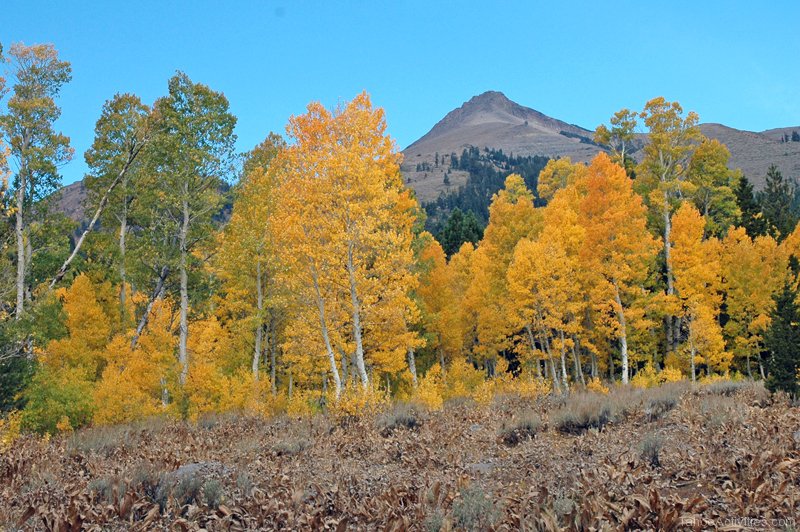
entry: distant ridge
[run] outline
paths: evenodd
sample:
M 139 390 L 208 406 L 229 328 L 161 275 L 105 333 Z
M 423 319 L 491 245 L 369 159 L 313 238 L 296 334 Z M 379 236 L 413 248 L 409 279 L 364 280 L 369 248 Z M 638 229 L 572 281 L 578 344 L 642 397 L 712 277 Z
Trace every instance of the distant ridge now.
M 414 188 L 421 201 L 433 201 L 443 192 L 454 189 L 466 182 L 468 173 L 449 169 L 449 155 L 454 152 L 458 157 L 466 147 L 488 148 L 518 155 L 538 155 L 552 157 L 570 157 L 576 161 L 587 161 L 604 149 L 592 143 L 593 131 L 546 115 L 538 111 L 512 101 L 499 91 L 488 91 L 474 97 L 449 113 L 432 127 L 430 131 L 403 150 L 404 160 L 402 170 L 408 185 Z M 719 124 L 710 123 L 699 126 L 705 135 L 726 144 L 731 152 L 730 167 L 740 168 L 758 190 L 763 186 L 765 174 L 770 164 L 774 164 L 788 177 L 800 178 L 800 142 L 783 142 L 783 138 L 796 130 L 800 135 L 800 126 L 771 129 L 760 133 L 739 130 Z M 439 165 L 435 165 L 437 152 L 439 156 Z M 449 170 L 448 185 L 444 182 Z

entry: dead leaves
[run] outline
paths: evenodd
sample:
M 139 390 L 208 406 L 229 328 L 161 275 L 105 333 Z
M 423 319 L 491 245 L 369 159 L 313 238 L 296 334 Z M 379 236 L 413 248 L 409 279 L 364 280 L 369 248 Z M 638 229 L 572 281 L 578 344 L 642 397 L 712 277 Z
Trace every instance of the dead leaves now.
M 602 432 L 564 437 L 551 429 L 538 432 L 536 438 L 510 448 L 497 440 L 498 431 L 523 405 L 511 400 L 485 407 L 463 404 L 430 415 L 416 431 L 398 430 L 384 437 L 372 419 L 355 420 L 349 430 L 310 432 L 306 423 L 231 418 L 210 429 L 174 423 L 153 430 L 137 445 L 119 446 L 115 453 L 69 452 L 57 438 L 46 445 L 25 437 L 0 458 L 0 518 L 19 527 L 69 531 L 82 529 L 263 530 L 418 530 L 435 515 L 445 531 L 457 523 L 454 512 L 466 488 L 479 488 L 499 512 L 496 530 L 538 529 L 545 530 L 628 529 L 675 530 L 712 528 L 730 516 L 788 517 L 800 510 L 800 457 L 791 434 L 800 423 L 800 412 L 786 406 L 744 407 L 744 423 L 709 428 L 704 422 L 698 397 L 689 397 L 668 419 L 647 424 L 635 417 Z M 207 504 L 201 490 L 197 500 L 185 503 L 158 495 L 161 480 L 195 469 L 219 482 L 225 492 L 217 506 Z M 661 467 L 653 469 L 641 459 L 635 445 L 655 426 L 665 436 Z M 310 442 L 295 454 L 277 455 L 271 449 L 290 439 Z M 90 482 L 112 478 L 109 497 L 89 490 Z M 142 480 L 141 470 L 154 472 L 151 480 Z M 540 405 L 537 413 L 547 418 L 547 405 Z

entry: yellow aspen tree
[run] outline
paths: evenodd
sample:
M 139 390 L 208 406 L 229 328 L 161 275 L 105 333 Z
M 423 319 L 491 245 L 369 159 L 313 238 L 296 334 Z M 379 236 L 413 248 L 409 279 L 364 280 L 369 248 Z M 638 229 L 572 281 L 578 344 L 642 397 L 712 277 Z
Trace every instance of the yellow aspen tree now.
M 725 336 L 734 355 L 745 360 L 745 368 L 749 377 L 753 376 L 751 360 L 755 355 L 759 363 L 759 371 L 764 379 L 764 370 L 760 355 L 763 349 L 763 336 L 770 324 L 770 313 L 774 304 L 773 296 L 784 284 L 787 273 L 787 257 L 781 251 L 775 239 L 769 235 L 750 238 L 744 228 L 737 227 L 730 230 L 722 242 L 722 273 L 726 307 L 729 319 L 724 328 Z
M 585 174 L 586 166 L 579 163 L 573 163 L 569 157 L 557 159 L 550 159 L 540 173 L 538 177 L 537 192 L 540 199 L 549 202 L 555 195 L 558 190 L 568 187 L 580 179 Z
M 657 97 L 647 102 L 640 116 L 648 130 L 648 141 L 644 148 L 644 156 L 637 168 L 637 186 L 647 201 L 653 215 L 653 222 L 662 234 L 663 255 L 666 277 L 666 294 L 668 301 L 674 298 L 674 278 L 671 248 L 671 218 L 682 198 L 691 192 L 693 188 L 689 180 L 688 168 L 693 151 L 703 137 L 698 126 L 699 116 L 691 111 L 684 116 L 682 108 L 678 102 L 668 102 L 664 97 Z M 667 351 L 673 351 L 677 347 L 680 327 L 675 317 L 667 315 L 666 319 L 667 331 Z
M 628 156 L 634 146 L 635 130 L 638 124 L 638 113 L 627 109 L 622 109 L 614 114 L 610 120 L 610 127 L 603 125 L 597 126 L 594 136 L 594 142 L 603 146 L 607 146 L 611 152 L 612 160 L 624 168 L 628 171 L 630 158 Z
M 688 332 L 686 346 L 689 355 L 690 375 L 694 382 L 696 378 L 696 363 L 699 355 L 708 367 L 716 369 L 724 373 L 728 371 L 731 355 L 726 352 L 718 317 L 722 301 L 721 290 L 721 245 L 716 238 L 703 238 L 707 221 L 692 204 L 684 202 L 672 217 L 673 259 L 676 293 L 679 304 L 678 315 L 686 325 Z
M 584 225 L 586 237 L 582 252 L 582 261 L 595 276 L 594 283 L 598 306 L 613 311 L 614 316 L 612 334 L 619 342 L 622 367 L 622 383 L 628 384 L 629 364 L 628 340 L 630 329 L 638 327 L 637 321 L 642 320 L 641 299 L 646 293 L 644 285 L 655 258 L 657 243 L 646 229 L 646 209 L 640 196 L 633 191 L 631 181 L 621 167 L 613 163 L 606 154 L 601 153 L 596 156 L 588 167 L 586 182 L 586 195 L 580 205 L 581 219 Z
M 563 347 L 571 349 L 574 366 L 574 378 L 584 383 L 581 356 L 582 347 L 592 348 L 585 328 L 591 326 L 591 310 L 590 299 L 591 277 L 588 270 L 580 264 L 581 251 L 585 238 L 585 229 L 581 223 L 579 211 L 581 202 L 586 193 L 585 179 L 587 171 L 586 165 L 578 164 L 569 185 L 565 188 L 558 191 L 542 212 L 542 235 L 555 240 L 564 251 L 573 273 L 571 275 L 569 307 L 564 314 L 565 323 L 569 323 L 569 327 L 560 332 L 567 335 Z M 593 355 L 593 370 L 596 375 L 596 360 Z
M 565 340 L 575 334 L 577 309 L 575 305 L 580 303 L 572 286 L 575 275 L 575 257 L 569 257 L 557 238 L 553 238 L 551 233 L 543 233 L 539 240 L 533 241 L 523 238 L 515 248 L 513 259 L 507 271 L 510 297 L 509 301 L 517 328 L 523 329 L 528 336 L 532 351 L 539 344 L 548 357 L 554 389 L 567 388 L 566 352 L 567 344 Z M 557 375 L 553 352 L 559 350 L 561 375 Z
M 226 290 L 234 291 L 245 306 L 242 310 L 246 338 L 252 338 L 251 372 L 255 381 L 259 380 L 261 359 L 268 358 L 272 391 L 276 393 L 276 369 L 278 320 L 280 315 L 281 299 L 276 279 L 279 266 L 275 243 L 275 224 L 276 197 L 280 172 L 269 166 L 286 145 L 279 135 L 271 134 L 248 154 L 242 179 L 237 189 L 230 220 L 220 236 L 215 269 Z
M 108 306 L 101 303 L 104 291 L 107 300 L 115 301 L 116 295 L 108 282 L 97 288 L 86 274 L 79 274 L 69 287 L 57 290 L 56 295 L 62 302 L 63 310 L 66 316 L 66 327 L 69 335 L 62 339 L 51 341 L 46 347 L 43 362 L 56 368 L 79 368 L 85 371 L 86 378 L 93 381 L 99 378 L 104 365 L 103 351 L 111 338 L 113 323 L 119 321 L 118 316 L 108 315 Z M 113 312 L 117 309 L 115 304 L 109 309 Z
M 499 353 L 510 346 L 509 335 L 512 331 L 507 314 L 508 296 L 506 273 L 512 258 L 514 249 L 520 239 L 529 235 L 535 230 L 537 217 L 533 203 L 533 195 L 520 175 L 512 174 L 506 178 L 505 187 L 495 195 L 489 208 L 489 222 L 482 239 L 472 257 L 471 282 L 466 295 L 465 305 L 475 313 L 478 343 L 472 352 L 491 374 Z
M 423 247 L 419 253 L 420 273 L 420 283 L 417 291 L 421 305 L 423 321 L 426 329 L 433 334 L 434 342 L 432 346 L 439 355 L 440 362 L 442 366 L 445 358 L 449 359 L 461 353 L 463 338 L 457 322 L 459 305 L 456 300 L 453 281 L 451 277 L 453 271 L 448 265 L 444 250 L 431 234 L 425 232 L 420 237 Z
M 337 398 L 342 385 L 328 317 L 340 308 L 347 308 L 349 334 L 353 347 L 353 359 L 360 382 L 365 389 L 369 388 L 368 363 L 374 362 L 380 372 L 391 366 L 379 355 L 385 351 L 373 348 L 367 353 L 365 335 L 388 327 L 398 331 L 405 327 L 384 320 L 398 320 L 407 314 L 411 304 L 409 294 L 416 282 L 412 269 L 412 250 L 413 202 L 403 185 L 399 169 L 400 157 L 391 138 L 386 135 L 385 117 L 382 109 L 373 109 L 368 94 L 362 93 L 349 103 L 332 113 L 318 103 L 310 103 L 307 114 L 289 119 L 288 134 L 295 142 L 287 151 L 281 186 L 278 225 L 281 237 L 281 252 L 300 298 L 315 308 L 319 332 L 328 358 Z M 395 305 L 404 312 L 386 313 L 385 305 Z M 371 362 L 371 353 L 378 357 Z
M 117 335 L 107 344 L 103 353 L 106 366 L 94 391 L 94 400 L 97 408 L 94 414 L 94 422 L 100 424 L 110 424 L 130 422 L 164 412 L 175 407 L 176 403 L 169 401 L 170 396 L 180 393 L 179 378 L 181 367 L 174 355 L 176 346 L 175 335 L 178 326 L 175 307 L 168 298 L 154 300 L 148 327 L 141 334 L 135 348 L 130 345 L 130 333 Z M 132 299 L 147 299 L 146 295 L 135 292 Z M 141 301 L 130 301 L 131 306 Z
M 469 242 L 464 242 L 456 253 L 451 256 L 447 266 L 453 300 L 451 304 L 454 322 L 455 346 L 459 348 L 454 350 L 454 356 L 462 355 L 473 347 L 477 341 L 477 318 L 474 308 L 466 305 L 466 295 L 471 283 L 472 262 L 475 252 L 474 246 Z M 445 371 L 444 351 L 440 351 L 440 365 L 443 372 Z

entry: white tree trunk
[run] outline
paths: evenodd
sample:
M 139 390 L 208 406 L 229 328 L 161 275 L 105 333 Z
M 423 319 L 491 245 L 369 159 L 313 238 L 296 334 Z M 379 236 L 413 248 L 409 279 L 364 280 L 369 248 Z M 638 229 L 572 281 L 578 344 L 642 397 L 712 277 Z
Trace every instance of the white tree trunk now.
M 121 281 L 120 298 L 120 309 L 123 326 L 126 324 L 127 318 L 126 295 L 126 279 L 127 281 L 125 259 L 126 261 L 126 244 L 127 222 L 127 198 L 123 197 L 123 211 L 120 223 L 119 245 L 120 253 L 120 263 L 119 268 Z
M 24 312 L 25 286 L 26 258 L 23 212 L 25 198 L 26 178 L 27 169 L 23 166 L 19 173 L 19 179 L 20 181 L 16 195 L 15 231 L 17 248 L 16 296 L 15 320 L 20 320 Z
M 369 388 L 369 379 L 367 374 L 365 365 L 362 335 L 361 316 L 361 304 L 357 290 L 356 271 L 355 271 L 353 243 L 351 242 L 348 247 L 348 253 L 347 266 L 352 309 L 353 333 L 355 344 L 356 366 L 364 389 Z
M 566 367 L 567 366 L 566 359 L 566 351 L 565 347 L 564 342 L 565 341 L 563 331 L 559 331 L 560 333 L 561 344 L 560 349 L 561 367 L 562 379 L 564 388 L 567 392 L 569 391 L 568 378 Z
M 418 383 L 417 373 L 415 359 L 415 353 L 413 348 L 408 347 L 407 352 L 407 359 L 409 370 L 411 374 L 412 378 L 412 384 L 415 389 Z
M 254 380 L 258 382 L 259 376 L 259 362 L 261 357 L 262 351 L 263 321 L 262 312 L 263 314 L 263 293 L 261 269 L 261 263 L 258 259 L 256 266 L 256 283 L 257 305 L 257 320 L 255 334 L 255 344 L 252 362 L 252 371 Z
M 72 252 L 63 264 L 52 280 L 50 284 L 51 289 L 62 279 L 71 263 L 77 255 L 86 237 L 93 229 L 106 207 L 111 194 L 125 176 L 133 160 L 134 155 L 130 155 L 122 169 L 107 189 L 98 206 L 93 217 L 85 230 L 78 239 Z M 126 198 L 122 199 L 126 210 Z M 121 241 L 122 239 L 124 226 L 121 230 Z
M 629 363 L 628 358 L 627 331 L 626 319 L 624 313 L 624 309 L 622 305 L 620 293 L 618 285 L 615 280 L 613 284 L 615 291 L 615 298 L 620 328 L 620 350 L 622 366 L 622 380 L 623 384 L 628 384 Z
M 185 384 L 188 373 L 189 365 L 187 348 L 188 334 L 188 314 L 189 306 L 188 283 L 188 233 L 190 218 L 188 200 L 188 182 L 184 182 L 184 186 L 182 203 L 183 217 L 180 232 L 180 314 L 179 337 L 179 362 L 181 366 L 180 381 L 181 385 Z
M 330 338 L 326 320 L 325 303 L 321 293 L 318 277 L 315 266 L 312 265 L 312 277 L 319 317 L 322 337 L 330 363 L 331 371 L 334 380 L 335 394 L 337 399 L 341 396 L 342 384 Z

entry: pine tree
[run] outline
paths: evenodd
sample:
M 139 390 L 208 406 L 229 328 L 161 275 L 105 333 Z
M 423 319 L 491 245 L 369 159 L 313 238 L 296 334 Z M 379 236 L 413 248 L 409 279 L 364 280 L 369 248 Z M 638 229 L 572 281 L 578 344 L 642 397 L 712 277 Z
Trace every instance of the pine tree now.
M 786 180 L 776 165 L 771 165 L 767 171 L 765 188 L 757 195 L 769 232 L 780 241 L 791 233 L 798 221 L 798 215 L 793 207 L 796 188 L 794 181 Z
M 753 238 L 767 234 L 767 226 L 761 210 L 761 206 L 756 200 L 752 183 L 746 177 L 742 176 L 735 191 L 736 199 L 740 212 L 740 221 L 739 226 L 744 228 L 749 236 Z
M 797 292 L 787 283 L 779 294 L 775 298 L 775 308 L 771 314 L 771 324 L 765 336 L 764 343 L 771 356 L 767 361 L 768 375 L 766 382 L 766 388 L 773 392 L 781 390 L 795 396 L 799 391 L 797 373 L 800 362 L 800 309 L 797 302 Z

